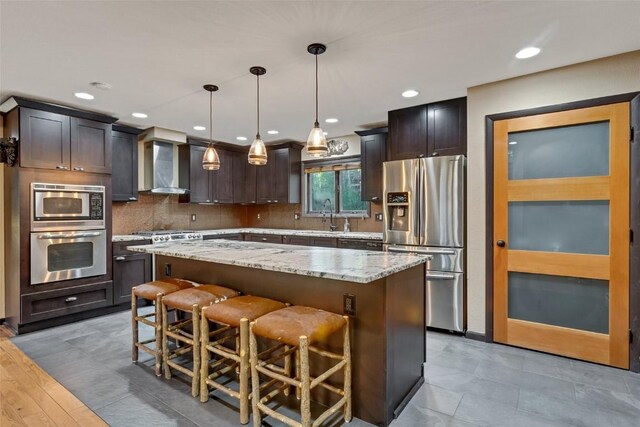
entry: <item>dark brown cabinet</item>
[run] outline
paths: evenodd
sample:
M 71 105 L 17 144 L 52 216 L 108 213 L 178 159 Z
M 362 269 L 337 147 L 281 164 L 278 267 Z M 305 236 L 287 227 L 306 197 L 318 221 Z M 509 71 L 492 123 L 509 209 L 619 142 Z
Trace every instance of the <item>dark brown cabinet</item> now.
M 289 144 L 282 147 L 274 147 L 268 149 L 268 160 L 267 165 L 257 167 L 256 178 L 256 200 L 258 204 L 277 204 L 300 203 L 301 165 L 301 151 L 302 147 L 296 144 Z
M 421 105 L 392 111 L 388 112 L 389 147 L 389 160 L 401 160 L 427 156 L 427 105 Z
M 361 136 L 361 200 L 377 203 L 382 202 L 383 182 L 383 163 L 387 157 L 386 153 L 387 137 L 387 128 L 380 128 L 367 131 L 357 131 L 356 133 Z
M 76 171 L 98 173 L 111 174 L 112 162 L 112 125 L 91 120 L 71 117 L 71 170 Z
M 245 234 L 244 240 L 252 242 L 275 243 L 283 243 L 283 236 L 279 235 L 254 234 L 248 233 L 250 234 Z
M 459 98 L 448 101 L 431 104 L 428 105 L 428 152 L 430 156 L 466 155 L 466 141 L 467 137 L 466 132 L 466 98 Z
M 138 137 L 137 130 L 126 132 L 124 128 L 114 125 L 112 135 L 112 201 L 136 201 L 138 198 Z
M 135 241 L 114 243 L 113 248 L 113 285 L 114 289 L 113 304 L 117 305 L 131 302 L 131 289 L 135 286 L 151 281 L 152 273 L 152 262 L 150 254 L 132 252 L 126 250 L 126 246 L 146 244 L 150 242 L 146 240 L 144 241 Z
M 310 244 L 310 238 L 307 236 L 283 236 L 282 241 L 285 244 L 297 245 L 302 246 L 309 246 Z
M 202 167 L 202 159 L 207 147 L 193 144 L 187 144 L 179 146 L 179 183 L 180 187 L 190 189 L 189 193 L 180 196 L 179 202 L 202 203 L 233 203 L 233 153 L 217 146 L 216 150 L 220 159 L 220 169 L 213 171 L 204 170 Z
M 236 233 L 232 234 L 223 234 L 209 235 L 205 235 L 203 236 L 203 240 L 217 240 L 221 239 L 228 240 L 243 241 L 244 237 L 242 233 Z
M 70 121 L 69 116 L 26 108 L 21 108 L 8 114 L 13 115 L 20 115 L 20 150 L 19 154 L 20 166 L 26 167 L 50 169 L 69 170 L 71 166 Z
M 382 241 L 368 240 L 338 239 L 338 247 L 348 249 L 366 250 L 377 251 L 383 251 L 383 246 Z
M 324 237 L 310 237 L 310 246 L 323 247 L 337 247 L 337 240 L 336 238 Z
M 388 112 L 388 160 L 400 160 L 421 157 L 466 154 L 466 97 L 396 110 Z
M 258 169 L 265 166 L 257 166 L 249 164 L 247 152 L 233 152 L 233 203 L 242 204 L 254 204 L 257 202 L 256 197 L 256 175 Z

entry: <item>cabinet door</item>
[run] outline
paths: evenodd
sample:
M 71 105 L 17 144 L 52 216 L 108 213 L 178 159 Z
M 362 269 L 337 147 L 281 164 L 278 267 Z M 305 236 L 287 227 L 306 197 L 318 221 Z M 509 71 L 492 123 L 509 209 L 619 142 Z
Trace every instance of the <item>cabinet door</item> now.
M 190 146 L 189 179 L 189 187 L 190 191 L 189 196 L 189 201 L 192 203 L 212 203 L 210 188 L 211 180 L 210 176 L 211 172 L 203 169 L 202 165 L 202 161 L 206 147 L 196 146 Z
M 233 203 L 252 204 L 256 204 L 256 172 L 259 167 L 248 163 L 247 152 L 235 152 L 233 156 L 233 176 L 232 180 L 233 184 Z
M 131 289 L 135 286 L 151 281 L 151 255 L 147 254 L 136 254 L 134 255 L 118 256 L 114 258 L 113 268 L 114 290 L 114 304 L 131 303 Z
M 310 246 L 325 247 L 337 247 L 338 243 L 336 238 L 322 237 L 310 237 Z
M 20 166 L 25 167 L 68 170 L 70 166 L 70 118 L 63 115 L 24 108 L 20 108 Z
M 364 136 L 361 139 L 361 180 L 362 184 L 361 193 L 361 200 L 366 201 L 379 202 L 382 200 L 383 180 L 382 176 L 383 168 L 383 163 L 386 159 L 386 143 L 387 133 Z
M 283 243 L 282 235 L 274 235 L 252 234 L 247 234 L 245 237 L 245 241 L 255 242 L 272 243 Z
M 114 131 L 112 134 L 112 157 L 113 161 L 112 174 L 112 183 L 113 187 L 112 196 L 112 201 L 133 201 L 137 200 L 138 194 L 138 148 L 137 135 L 130 134 L 124 132 Z
M 388 112 L 389 144 L 389 160 L 401 160 L 427 156 L 427 104 Z
M 272 177 L 273 181 L 273 203 L 281 203 L 285 204 L 289 202 L 289 182 L 290 178 L 289 151 L 287 147 L 270 151 L 270 160 L 273 165 Z
M 233 190 L 232 186 L 233 168 L 233 152 L 221 149 L 216 149 L 220 160 L 220 169 L 211 172 L 211 176 L 212 182 L 211 186 L 212 192 L 211 196 L 214 203 L 233 203 Z
M 268 152 L 268 160 L 266 165 L 256 167 L 256 200 L 258 204 L 263 204 L 272 203 L 275 197 L 274 184 L 274 180 L 275 162 L 273 156 L 273 150 Z
M 111 174 L 112 158 L 112 153 L 111 124 L 108 124 L 85 119 L 71 118 L 71 170 L 78 171 Z
M 306 236 L 284 236 L 283 239 L 283 243 L 286 244 L 296 245 L 303 246 L 309 246 L 310 244 L 310 238 Z
M 428 105 L 428 151 L 430 156 L 462 155 L 466 154 L 466 97 Z

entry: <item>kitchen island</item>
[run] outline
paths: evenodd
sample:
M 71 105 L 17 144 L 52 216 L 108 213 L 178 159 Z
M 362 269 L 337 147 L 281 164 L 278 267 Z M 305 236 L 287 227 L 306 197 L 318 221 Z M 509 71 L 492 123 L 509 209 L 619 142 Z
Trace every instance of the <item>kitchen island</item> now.
M 425 360 L 425 290 L 424 281 L 426 256 L 344 249 L 311 247 L 223 240 L 206 241 L 135 246 L 128 247 L 132 251 L 150 253 L 155 256 L 155 272 L 157 280 L 168 276 L 188 279 L 203 283 L 215 283 L 234 288 L 244 293 L 271 298 L 297 305 L 305 305 L 337 313 L 346 313 L 352 315 L 353 395 L 354 416 L 374 424 L 386 426 L 393 420 L 423 382 L 423 364 Z M 329 405 L 331 397 L 319 389 L 313 399 Z

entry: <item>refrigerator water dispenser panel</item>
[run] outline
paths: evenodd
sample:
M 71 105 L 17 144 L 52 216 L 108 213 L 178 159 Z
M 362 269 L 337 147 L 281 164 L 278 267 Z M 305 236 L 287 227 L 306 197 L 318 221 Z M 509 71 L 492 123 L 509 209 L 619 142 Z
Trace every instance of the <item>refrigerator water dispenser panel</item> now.
M 409 194 L 406 192 L 393 192 L 387 194 L 387 202 L 388 216 L 389 220 L 387 224 L 388 231 L 409 231 L 409 217 L 408 213 L 409 205 Z

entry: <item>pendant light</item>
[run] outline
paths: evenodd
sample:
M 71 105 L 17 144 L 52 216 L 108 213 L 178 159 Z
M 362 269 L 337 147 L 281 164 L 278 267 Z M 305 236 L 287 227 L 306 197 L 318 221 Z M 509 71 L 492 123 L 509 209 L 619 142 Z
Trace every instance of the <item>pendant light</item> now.
M 250 67 L 251 74 L 255 75 L 257 79 L 257 131 L 256 136 L 251 145 L 248 155 L 248 163 L 254 165 L 265 165 L 267 162 L 267 153 L 265 145 L 262 139 L 261 139 L 259 126 L 260 122 L 260 97 L 259 78 L 266 73 L 266 69 L 259 66 Z
M 208 170 L 218 170 L 220 167 L 220 162 L 219 157 L 213 145 L 212 128 L 213 113 L 212 112 L 212 94 L 219 89 L 217 85 L 207 84 L 202 87 L 210 93 L 210 109 L 209 113 L 210 123 L 209 122 L 210 138 L 209 145 L 205 152 L 203 157 L 202 164 L 203 169 Z
M 326 51 L 326 45 L 318 43 L 313 43 L 308 46 L 307 51 L 315 56 L 316 67 L 315 72 L 315 80 L 316 84 L 315 91 L 315 119 L 314 126 L 310 133 L 307 141 L 306 152 L 313 157 L 322 157 L 327 155 L 328 149 L 327 142 L 323 132 L 319 126 L 318 115 L 318 56 Z

